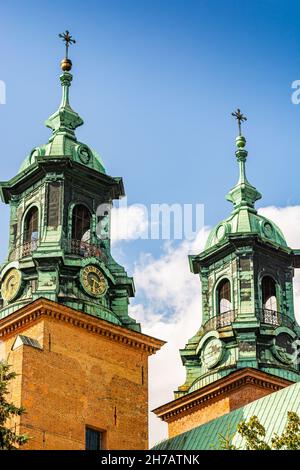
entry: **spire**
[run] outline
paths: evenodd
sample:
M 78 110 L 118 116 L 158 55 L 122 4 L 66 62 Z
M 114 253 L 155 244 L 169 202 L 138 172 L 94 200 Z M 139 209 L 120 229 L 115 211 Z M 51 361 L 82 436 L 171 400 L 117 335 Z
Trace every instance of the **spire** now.
M 79 115 L 71 107 L 69 101 L 69 90 L 73 77 L 70 71 L 72 68 L 72 63 L 68 56 L 68 50 L 70 45 L 76 42 L 72 37 L 68 31 L 59 35 L 65 43 L 65 57 L 61 62 L 61 68 L 63 72 L 60 76 L 60 80 L 62 88 L 62 97 L 60 105 L 57 111 L 48 118 L 45 123 L 47 127 L 52 128 L 53 133 L 48 142 L 52 142 L 58 136 L 64 136 L 76 141 L 75 129 L 83 124 L 83 121 Z
M 241 124 L 248 119 L 241 113 L 240 109 L 231 114 L 235 117 L 238 123 L 238 128 L 239 132 L 236 141 L 236 145 L 237 149 L 235 153 L 239 166 L 239 179 L 237 185 L 227 194 L 226 199 L 234 204 L 234 212 L 242 208 L 247 208 L 252 209 L 255 213 L 256 211 L 254 206 L 256 201 L 262 197 L 260 193 L 249 182 L 246 175 L 246 162 L 248 154 L 247 150 L 245 148 L 246 144 L 246 140 L 241 131 Z

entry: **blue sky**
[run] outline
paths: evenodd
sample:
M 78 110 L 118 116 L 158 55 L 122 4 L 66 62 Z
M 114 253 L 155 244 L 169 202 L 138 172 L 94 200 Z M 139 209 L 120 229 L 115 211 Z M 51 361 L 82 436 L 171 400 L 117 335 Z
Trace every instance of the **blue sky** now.
M 1 79 L 7 83 L 7 104 L 0 107 L 2 155 L 1 181 L 12 177 L 31 148 L 47 140 L 49 132 L 42 123 L 58 106 L 60 94 L 58 65 L 64 51 L 56 34 L 68 28 L 79 41 L 70 53 L 74 63 L 74 80 L 71 96 L 72 104 L 85 120 L 85 126 L 78 130 L 78 137 L 99 151 L 110 174 L 124 176 L 129 203 L 205 203 L 205 223 L 212 225 L 229 213 L 230 207 L 223 197 L 236 181 L 237 171 L 234 155 L 235 124 L 229 114 L 239 105 L 249 118 L 245 128 L 249 153 L 248 172 L 250 180 L 263 192 L 264 198 L 260 204 L 281 206 L 298 203 L 298 185 L 300 108 L 291 103 L 291 82 L 300 77 L 300 4 L 295 1 L 245 1 L 221 0 L 149 1 L 123 0 L 72 2 L 43 2 L 29 1 L 25 3 L 12 1 L 2 5 L 0 38 Z M 5 256 L 7 209 L 1 207 L 2 226 L 0 256 Z M 129 253 L 136 253 L 132 243 L 128 248 Z
M 0 79 L 6 82 L 7 103 L 0 106 L 1 168 L 0 180 L 10 180 L 33 147 L 45 143 L 51 132 L 42 124 L 60 103 L 59 63 L 65 52 L 57 34 L 68 28 L 78 41 L 71 51 L 74 79 L 71 91 L 71 105 L 85 119 L 85 125 L 77 131 L 78 138 L 97 150 L 102 155 L 108 174 L 123 177 L 129 204 L 174 203 L 205 204 L 205 225 L 213 225 L 229 214 L 231 207 L 224 197 L 237 180 L 237 166 L 234 155 L 237 128 L 230 113 L 239 106 L 249 119 L 244 127 L 249 155 L 247 166 L 249 180 L 263 193 L 263 199 L 258 205 L 284 207 L 299 204 L 300 107 L 291 103 L 292 82 L 300 78 L 300 2 L 288 0 L 159 0 L 108 0 L 63 2 L 55 0 L 18 2 L 12 0 L 1 5 L 0 52 Z M 173 266 L 163 249 L 163 243 L 151 241 L 124 242 L 118 249 L 119 261 L 125 263 L 131 273 L 142 251 L 163 257 L 165 266 Z M 4 258 L 7 249 L 8 227 L 8 208 L 2 205 L 0 209 L 0 259 Z M 200 297 L 198 285 L 194 284 L 189 295 Z M 177 344 L 170 353 L 170 362 L 177 356 Z M 189 286 L 190 278 L 185 276 L 183 286 Z M 171 386 L 176 387 L 180 382 L 176 376 Z M 142 293 L 137 301 L 142 303 L 146 296 Z M 176 294 L 176 289 L 170 293 L 171 303 Z M 177 311 L 181 312 L 182 306 L 179 298 Z M 167 297 L 163 307 L 169 309 Z M 199 311 L 198 302 L 193 311 Z M 173 389 L 167 383 L 168 393 Z
M 59 63 L 64 51 L 56 34 L 68 28 L 79 41 L 72 49 L 74 80 L 71 96 L 72 105 L 85 120 L 85 126 L 78 130 L 78 137 L 99 151 L 110 174 L 123 176 L 129 203 L 205 203 L 205 223 L 212 225 L 228 214 L 230 207 L 223 197 L 236 181 L 237 169 L 234 157 L 234 139 L 237 131 L 230 114 L 238 105 L 249 118 L 245 128 L 249 151 L 248 170 L 249 179 L 265 195 L 261 204 L 283 206 L 298 203 L 298 187 L 300 108 L 291 103 L 291 82 L 300 77 L 300 4 L 295 1 L 245 1 L 222 0 L 149 1 L 121 0 L 73 2 L 43 2 L 29 1 L 25 3 L 13 1 L 2 5 L 0 37 L 0 79 L 5 81 L 7 88 L 7 104 L 0 107 L 2 155 L 1 180 L 8 179 L 15 174 L 21 162 L 33 147 L 48 140 L 49 132 L 42 123 L 56 108 L 60 100 Z M 6 252 L 6 209 L 1 207 L 2 226 L 0 256 Z M 128 243 L 128 253 L 135 253 L 137 249 Z M 159 248 L 152 242 L 156 253 Z

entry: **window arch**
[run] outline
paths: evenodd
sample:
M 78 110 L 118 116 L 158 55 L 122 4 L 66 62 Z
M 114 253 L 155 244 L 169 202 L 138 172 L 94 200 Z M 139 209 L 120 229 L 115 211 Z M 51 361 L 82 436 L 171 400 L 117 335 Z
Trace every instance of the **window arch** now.
M 263 308 L 267 310 L 277 311 L 277 302 L 276 283 L 274 279 L 270 276 L 264 276 L 262 279 L 262 300 Z
M 217 287 L 217 313 L 220 314 L 227 312 L 232 310 L 231 291 L 231 288 L 230 281 L 226 278 L 220 281 Z
M 24 240 L 23 238 L 24 243 L 28 243 L 35 242 L 37 241 L 39 236 L 38 227 L 38 216 L 39 212 L 37 207 L 33 206 L 27 213 L 24 222 Z
M 74 207 L 72 215 L 72 239 L 78 241 L 87 242 L 87 244 L 90 240 L 91 216 L 90 212 L 85 205 L 79 204 Z

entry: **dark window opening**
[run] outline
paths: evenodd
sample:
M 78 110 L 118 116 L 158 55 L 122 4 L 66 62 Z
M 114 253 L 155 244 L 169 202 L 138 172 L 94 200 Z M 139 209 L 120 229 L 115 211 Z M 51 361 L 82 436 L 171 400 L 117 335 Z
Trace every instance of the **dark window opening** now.
M 92 429 L 87 427 L 86 430 L 86 442 L 85 449 L 88 450 L 102 450 L 103 448 L 103 432 Z
M 262 298 L 263 308 L 267 310 L 277 311 L 277 306 L 276 287 L 276 283 L 273 278 L 269 276 L 265 276 L 262 280 Z
M 219 284 L 217 290 L 218 314 L 221 314 L 229 311 L 232 310 L 231 293 L 231 288 L 230 283 L 228 279 L 223 279 Z
M 83 205 L 76 205 L 73 210 L 72 223 L 72 239 L 75 240 L 84 242 L 89 243 L 90 239 L 90 234 L 91 216 L 89 210 Z
M 32 207 L 28 212 L 25 219 L 24 226 L 24 243 L 36 242 L 38 239 L 38 211 L 37 207 Z

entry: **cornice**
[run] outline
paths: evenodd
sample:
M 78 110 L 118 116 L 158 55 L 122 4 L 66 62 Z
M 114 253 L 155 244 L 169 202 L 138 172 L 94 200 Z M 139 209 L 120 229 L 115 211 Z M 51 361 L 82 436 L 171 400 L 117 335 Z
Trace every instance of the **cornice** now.
M 295 258 L 293 250 L 270 241 L 266 239 L 261 239 L 258 234 L 254 233 L 253 234 L 243 233 L 238 233 L 234 234 L 229 234 L 228 239 L 205 250 L 197 255 L 190 255 L 190 265 L 194 274 L 198 274 L 201 267 L 206 267 L 214 261 L 218 261 L 228 255 L 234 253 L 237 249 L 245 246 L 249 246 L 254 250 L 258 248 L 262 251 L 271 255 L 275 253 L 278 258 L 280 256 L 284 259 L 293 259 Z
M 228 396 L 228 393 L 234 390 L 250 384 L 263 388 L 266 388 L 274 392 L 292 384 L 292 382 L 261 371 L 249 368 L 245 368 L 234 372 L 225 377 L 218 380 L 198 390 L 183 396 L 172 401 L 153 410 L 154 413 L 164 421 L 171 422 L 180 418 L 185 415 L 202 408 L 205 405 L 222 398 Z
M 33 323 L 45 318 L 51 318 L 55 320 L 72 326 L 76 328 L 84 329 L 90 333 L 102 336 L 108 339 L 145 352 L 149 355 L 156 353 L 166 342 L 152 337 L 123 327 L 70 308 L 44 298 L 40 298 L 22 308 L 12 314 L 0 320 L 0 340 L 3 340 L 16 334 Z

